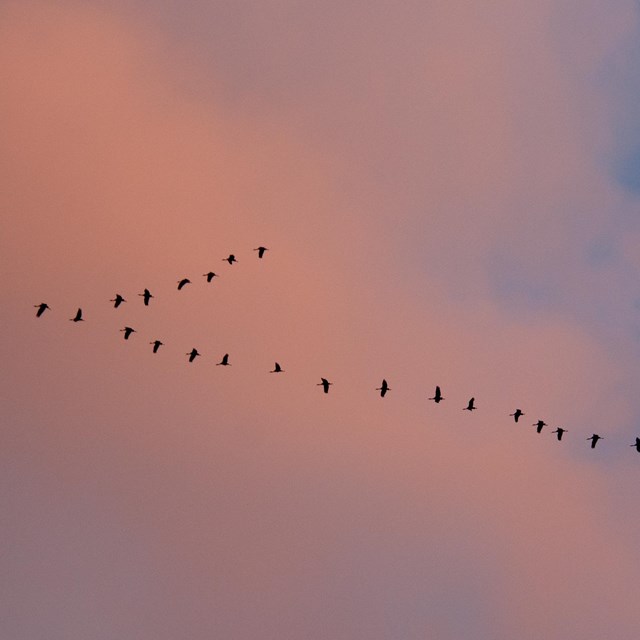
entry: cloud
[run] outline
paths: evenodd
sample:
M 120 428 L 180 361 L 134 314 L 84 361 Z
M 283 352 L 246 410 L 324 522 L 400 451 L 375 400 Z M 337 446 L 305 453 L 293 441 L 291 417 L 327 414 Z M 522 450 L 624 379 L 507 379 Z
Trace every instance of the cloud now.
M 189 49 L 190 31 L 165 33 L 122 14 L 74 5 L 6 5 L 0 35 L 4 191 L 0 205 L 10 215 L 2 252 L 7 268 L 3 355 L 8 366 L 3 477 L 11 547 L 5 566 L 17 591 L 4 617 L 12 636 L 32 636 L 45 627 L 67 635 L 162 637 L 425 637 L 633 637 L 637 523 L 629 509 L 635 469 L 626 442 L 635 414 L 632 361 L 561 303 L 575 285 L 575 310 L 590 309 L 583 296 L 607 293 L 608 279 L 595 280 L 578 257 L 607 221 L 593 212 L 622 198 L 598 170 L 587 128 L 603 123 L 589 110 L 586 124 L 572 121 L 585 86 L 571 83 L 546 39 L 552 4 L 522 5 L 523 15 L 500 6 L 481 15 L 462 2 L 388 10 L 385 5 L 328 5 L 322 12 L 267 3 L 226 15 L 199 13 L 185 22 L 214 43 Z M 562 444 L 530 426 L 539 418 L 570 429 Z M 574 45 L 575 67 L 590 70 L 599 58 L 587 47 Z M 606 444 L 592 453 L 583 438 L 603 426 Z M 126 344 L 117 331 L 125 320 L 139 331 Z M 35 321 L 31 306 L 43 299 L 52 312 Z M 156 296 L 147 310 L 136 296 L 147 285 Z M 383 401 L 373 390 L 384 376 L 393 388 Z M 84 327 L 66 320 L 80 305 L 87 313 Z M 428 399 L 439 383 L 447 400 L 436 408 Z M 335 382 L 328 397 L 315 386 L 321 375 Z M 118 290 L 128 301 L 118 312 L 107 302 Z M 520 405 L 527 415 L 516 427 L 507 415 Z M 461 410 L 472 394 L 480 407 L 472 417 Z M 195 345 L 204 355 L 191 366 L 184 355 Z M 147 343 L 158 336 L 167 344 L 154 356 Z M 251 250 L 262 242 L 271 249 L 261 262 Z M 210 268 L 223 275 L 209 286 L 201 275 Z M 267 374 L 276 359 L 287 369 L 281 377 Z M 178 293 L 175 283 L 186 275 L 194 282 Z M 232 267 L 221 261 L 232 250 L 240 261 Z M 228 351 L 233 367 L 213 366 Z M 599 52 L 615 45 L 602 35 Z

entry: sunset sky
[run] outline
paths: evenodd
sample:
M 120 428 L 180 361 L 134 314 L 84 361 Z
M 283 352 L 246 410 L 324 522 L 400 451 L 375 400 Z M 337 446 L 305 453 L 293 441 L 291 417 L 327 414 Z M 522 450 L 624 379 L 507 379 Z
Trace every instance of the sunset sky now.
M 322 0 L 113 0 L 94 2 L 8 0 L 0 4 L 1 415 L 0 466 L 0 638 L 6 640 L 638 640 L 640 576 L 640 454 L 630 447 L 640 431 L 640 6 L 633 0 Z M 392 389 L 383 400 L 375 390 L 385 377 Z M 322 376 L 334 383 L 328 396 L 317 386 Z M 146 287 L 155 295 L 147 308 L 138 295 Z M 185 354 L 195 347 L 203 355 L 190 365 Z M 128 301 L 116 310 L 110 301 L 118 292 Z M 595 432 L 604 437 L 593 451 L 587 438 Z M 440 384 L 445 402 L 427 400 Z M 137 330 L 127 342 L 119 331 L 127 325 Z M 560 425 L 569 431 L 560 443 L 552 432 Z M 510 416 L 517 407 L 526 413 L 517 425 Z M 157 338 L 165 345 L 154 355 L 149 343 Z M 478 411 L 461 411 L 474 395 Z M 541 418 L 548 424 L 539 435 L 532 424 Z M 34 304 L 52 307 L 37 319 Z M 85 322 L 69 322 L 81 306 Z M 214 366 L 228 352 L 231 367 Z M 286 373 L 268 374 L 278 360 Z M 270 248 L 261 261 L 253 248 Z M 201 274 L 220 273 L 209 285 Z

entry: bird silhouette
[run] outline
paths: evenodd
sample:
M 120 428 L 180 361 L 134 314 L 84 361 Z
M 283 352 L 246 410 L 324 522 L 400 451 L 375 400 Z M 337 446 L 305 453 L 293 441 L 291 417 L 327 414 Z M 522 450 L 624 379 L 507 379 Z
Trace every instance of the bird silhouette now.
M 228 352 L 226 355 L 225 353 L 221 361 L 222 362 L 217 363 L 216 366 L 231 366 L 229 362 L 228 363 L 229 356 Z
M 132 328 L 127 326 L 119 331 L 124 332 L 124 340 L 128 340 L 131 334 L 136 331 Z
M 283 370 L 278 362 L 275 362 L 274 370 L 270 371 L 270 373 L 277 373 L 284 372 L 284 370 Z
M 116 298 L 109 300 L 114 303 L 114 308 L 118 308 L 121 304 L 122 302 L 126 302 L 126 300 L 120 294 L 116 294 Z
M 80 308 L 79 307 L 74 318 L 71 318 L 70 321 L 79 322 L 84 320 L 82 317 L 82 309 Z
M 379 396 L 384 397 L 387 392 L 387 391 L 391 390 L 387 383 L 386 379 L 383 379 L 382 384 L 380 388 L 375 388 L 381 392 Z
M 191 283 L 191 281 L 187 278 L 182 278 L 178 283 L 178 285 L 177 289 L 180 290 L 187 284 Z
M 159 347 L 163 345 L 163 343 L 159 340 L 155 340 L 155 341 L 148 343 L 152 345 L 153 345 L 153 351 L 154 355 L 158 351 Z
M 557 433 L 557 440 L 560 441 L 561 441 L 564 433 L 568 431 L 567 430 L 563 428 L 559 427 L 551 433 Z
M 234 254 L 230 254 L 228 257 L 223 259 L 223 261 L 227 261 L 231 266 L 234 262 L 238 262 L 237 261 Z
M 472 411 L 477 409 L 477 407 L 475 407 L 475 399 L 473 396 L 468 402 L 468 406 L 462 409 L 465 410 Z
M 445 399 L 444 398 L 441 393 L 441 390 L 439 386 L 436 386 L 435 393 L 434 397 L 428 399 L 434 401 L 438 403 Z
M 321 378 L 321 383 L 319 383 L 315 386 L 322 386 L 325 394 L 328 394 L 329 390 L 329 386 L 330 386 L 334 383 L 329 382 L 326 378 Z
M 213 279 L 215 277 L 219 277 L 218 274 L 215 273 L 210 271 L 210 272 L 202 275 L 207 278 L 207 282 L 210 283 Z
M 508 414 L 512 417 L 514 417 L 514 421 L 517 423 L 519 419 L 522 415 L 526 415 L 519 409 L 515 409 L 517 410 L 512 414 Z
M 145 288 L 143 293 L 137 295 L 143 297 L 143 301 L 145 306 L 148 306 L 151 298 L 154 297 L 150 292 L 149 290 Z
M 630 445 L 631 447 L 635 447 L 638 452 L 640 452 L 640 438 L 636 437 L 636 440 L 635 444 Z
M 189 361 L 190 363 L 194 361 L 196 357 L 201 355 L 197 350 L 196 348 L 193 348 L 190 353 L 185 354 L 189 356 Z
M 538 434 L 541 433 L 542 430 L 544 426 L 548 426 L 547 425 L 543 420 L 538 420 L 537 423 L 534 423 L 533 426 L 536 426 L 536 430 Z
M 256 251 L 258 251 L 258 258 L 262 259 L 264 255 L 264 254 L 268 249 L 268 248 L 261 246 L 253 250 Z
M 598 435 L 599 434 L 594 434 L 586 440 L 591 440 L 591 448 L 594 449 L 599 439 L 603 439 L 603 437 Z
M 38 309 L 36 315 L 39 318 L 45 311 L 46 310 L 51 308 L 45 303 L 41 303 L 33 306 Z

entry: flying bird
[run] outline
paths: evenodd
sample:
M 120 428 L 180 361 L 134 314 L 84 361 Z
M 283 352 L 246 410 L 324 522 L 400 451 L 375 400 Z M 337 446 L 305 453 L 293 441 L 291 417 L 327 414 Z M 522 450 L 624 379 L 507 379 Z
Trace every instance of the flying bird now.
M 119 331 L 124 332 L 124 340 L 128 340 L 131 334 L 136 331 L 132 328 L 127 326 Z
M 603 437 L 598 435 L 599 434 L 594 434 L 586 440 L 591 440 L 591 448 L 594 449 L 599 439 L 603 439 Z
M 190 353 L 185 354 L 189 356 L 189 361 L 190 363 L 194 361 L 196 357 L 201 355 L 197 350 L 196 348 L 193 348 Z
M 384 397 L 388 390 L 391 390 L 387 383 L 386 379 L 383 379 L 381 387 L 375 389 L 381 391 L 380 396 Z
M 514 421 L 517 423 L 519 419 L 522 415 L 526 415 L 519 409 L 515 409 L 517 410 L 512 414 L 508 414 L 512 417 L 514 417 Z
M 126 302 L 126 300 L 120 294 L 116 294 L 116 298 L 109 300 L 114 303 L 114 308 L 118 308 L 121 304 L 122 302 Z
M 321 383 L 319 383 L 315 386 L 322 386 L 325 394 L 328 394 L 329 390 L 329 386 L 333 384 L 326 379 L 325 378 L 321 378 Z
M 270 373 L 277 373 L 284 372 L 284 370 L 283 370 L 278 362 L 275 362 L 274 370 L 270 371 Z
M 80 308 L 79 307 L 74 318 L 71 318 L 70 321 L 78 322 L 80 321 L 84 321 L 84 319 L 82 317 L 82 309 Z
M 547 425 L 543 420 L 538 420 L 537 423 L 534 423 L 533 426 L 536 426 L 536 430 L 538 434 L 541 433 L 542 430 L 544 426 L 548 426 Z
M 210 271 L 210 272 L 202 275 L 207 278 L 207 282 L 210 283 L 213 279 L 215 277 L 219 277 L 218 274 L 215 273 Z
M 45 311 L 46 310 L 51 308 L 45 303 L 41 303 L 33 306 L 38 309 L 38 310 L 35 316 L 39 318 Z
M 475 406 L 475 399 L 473 396 L 468 402 L 468 406 L 462 409 L 464 410 L 472 411 L 478 408 L 476 407 Z
M 256 251 L 258 251 L 258 258 L 262 259 L 264 255 L 264 254 L 268 249 L 268 248 L 261 246 L 253 250 Z
M 226 355 L 225 353 L 221 361 L 222 362 L 217 363 L 216 366 L 231 366 L 229 362 L 228 363 L 229 356 L 228 352 Z
M 561 441 L 564 433 L 568 431 L 567 430 L 563 428 L 559 427 L 554 431 L 552 433 L 557 433 L 557 440 L 560 441 Z
M 223 261 L 227 261 L 231 266 L 234 262 L 238 262 L 237 261 L 234 254 L 230 254 L 228 257 L 223 259 Z
M 439 386 L 436 386 L 435 393 L 434 397 L 428 399 L 434 401 L 438 403 L 445 399 L 444 398 L 441 393 L 441 390 Z
M 630 445 L 631 447 L 635 447 L 638 452 L 640 452 L 640 438 L 636 437 L 636 440 L 635 444 Z
M 151 298 L 154 297 L 150 292 L 149 290 L 145 288 L 143 293 L 137 295 L 143 297 L 143 301 L 145 306 L 148 306 Z
M 191 283 L 191 281 L 187 278 L 182 278 L 178 283 L 178 285 L 177 289 L 180 290 L 187 284 Z
M 158 351 L 159 347 L 163 345 L 163 343 L 159 340 L 155 340 L 155 341 L 148 343 L 152 345 L 153 345 L 153 351 L 154 355 Z

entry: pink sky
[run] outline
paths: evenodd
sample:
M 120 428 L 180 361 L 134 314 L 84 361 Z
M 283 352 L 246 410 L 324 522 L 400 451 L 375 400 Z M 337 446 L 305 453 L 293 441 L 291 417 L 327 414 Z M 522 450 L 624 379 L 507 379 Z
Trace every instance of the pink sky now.
M 0 11 L 0 152 L 3 285 L 1 495 L 4 591 L 0 606 L 0 630 L 3 638 L 278 639 L 636 639 L 640 520 L 634 510 L 640 457 L 631 447 L 638 425 L 638 193 L 615 172 L 632 156 L 640 138 L 630 123 L 636 88 L 623 82 L 637 62 L 638 11 L 631 2 L 497 2 L 481 11 L 468 3 L 274 2 L 196 3 L 8 3 Z M 447 399 L 439 407 L 427 400 L 438 383 Z M 382 401 L 374 390 L 385 376 L 393 391 Z M 315 386 L 323 375 L 335 383 L 327 397 Z M 137 296 L 146 286 L 156 295 L 147 309 Z M 593 452 L 585 439 L 595 431 L 606 437 Z M 549 432 L 559 424 L 570 430 L 561 444 Z M 129 301 L 116 311 L 108 301 L 118 292 Z M 33 305 L 44 301 L 53 308 L 38 320 Z M 479 408 L 472 416 L 460 410 L 473 395 Z M 201 275 L 212 268 L 222 276 L 208 286 Z M 190 366 L 185 354 L 194 346 L 203 356 Z M 252 250 L 261 243 L 271 249 L 261 262 Z M 127 343 L 118 331 L 127 324 L 137 331 Z M 517 426 L 509 416 L 518 406 L 527 414 Z M 148 343 L 157 337 L 166 345 L 154 356 Z M 550 424 L 539 436 L 531 424 L 540 418 Z M 68 322 L 81 305 L 87 322 Z M 232 368 L 213 366 L 228 351 Z M 221 260 L 232 251 L 239 259 L 232 268 Z M 287 373 L 268 375 L 276 359 Z M 176 292 L 180 277 L 194 283 Z

